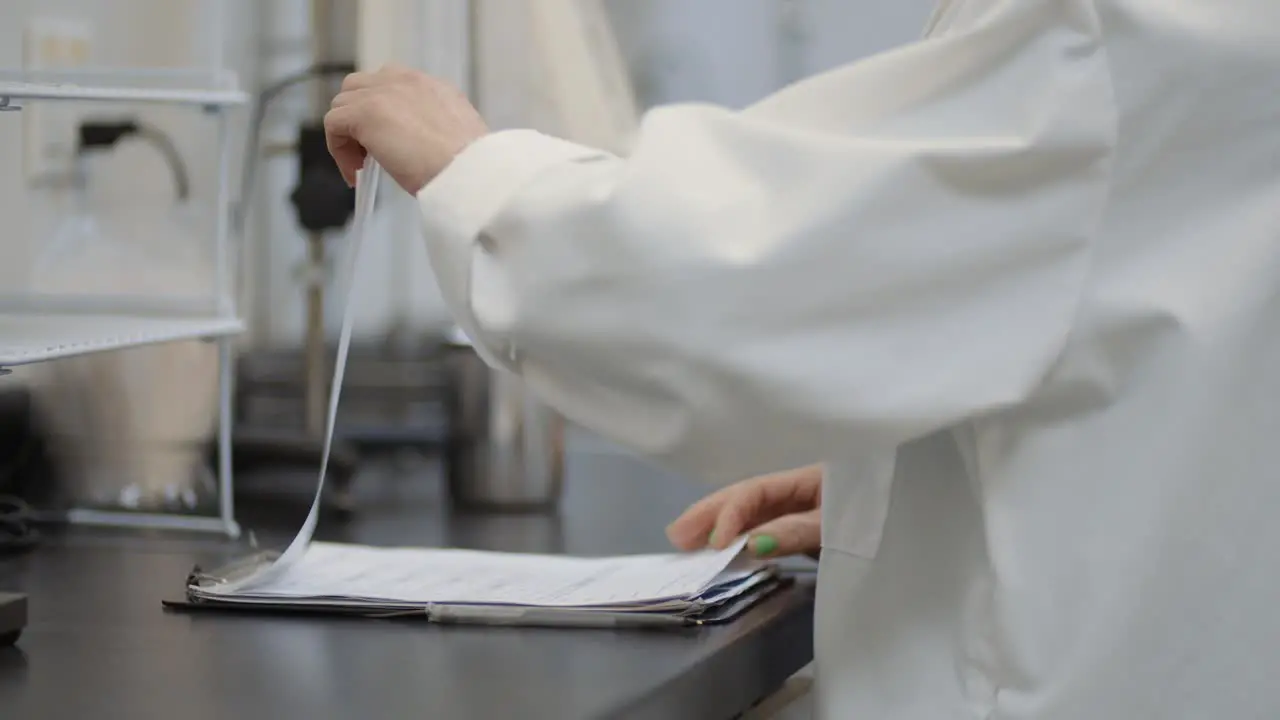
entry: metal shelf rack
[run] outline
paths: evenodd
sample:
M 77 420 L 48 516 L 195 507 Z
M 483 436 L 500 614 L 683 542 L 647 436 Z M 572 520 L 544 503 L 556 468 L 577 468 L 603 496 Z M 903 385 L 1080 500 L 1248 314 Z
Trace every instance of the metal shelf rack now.
M 203 299 L 112 298 L 51 296 L 23 293 L 0 296 L 0 377 L 18 366 L 93 353 L 119 350 L 181 340 L 203 339 L 219 344 L 218 493 L 218 516 L 208 516 L 84 509 L 70 511 L 69 521 L 82 524 L 216 532 L 237 538 L 241 530 L 234 516 L 231 435 L 235 337 L 244 327 L 236 313 L 233 277 L 234 260 L 230 245 L 230 177 L 232 153 L 228 112 L 249 102 L 249 95 L 238 89 L 234 73 L 178 70 L 109 70 L 65 72 L 38 72 L 0 69 L 0 110 L 17 111 L 29 103 L 60 101 L 163 104 L 185 106 L 214 117 L 219 151 L 213 234 L 214 293 Z

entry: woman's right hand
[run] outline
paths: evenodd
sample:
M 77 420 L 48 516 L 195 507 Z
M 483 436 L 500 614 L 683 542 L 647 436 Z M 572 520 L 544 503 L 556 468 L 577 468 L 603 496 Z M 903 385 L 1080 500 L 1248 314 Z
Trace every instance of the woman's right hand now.
M 821 549 L 820 517 L 822 465 L 814 465 L 795 470 L 752 478 L 727 487 L 695 503 L 667 528 L 667 536 L 677 548 L 688 551 L 709 547 L 723 549 L 745 534 L 749 535 L 748 549 L 760 558 L 805 554 L 816 557 Z

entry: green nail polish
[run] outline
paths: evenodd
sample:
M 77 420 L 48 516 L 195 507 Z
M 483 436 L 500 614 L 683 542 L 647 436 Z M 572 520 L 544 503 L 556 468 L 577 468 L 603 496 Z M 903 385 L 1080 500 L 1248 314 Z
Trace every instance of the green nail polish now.
M 754 538 L 752 545 L 754 554 L 760 557 L 769 556 L 778 550 L 778 541 L 773 536 L 767 535 L 761 535 Z
M 713 529 L 709 534 L 707 540 L 707 545 L 712 547 L 715 543 L 715 539 L 716 533 Z

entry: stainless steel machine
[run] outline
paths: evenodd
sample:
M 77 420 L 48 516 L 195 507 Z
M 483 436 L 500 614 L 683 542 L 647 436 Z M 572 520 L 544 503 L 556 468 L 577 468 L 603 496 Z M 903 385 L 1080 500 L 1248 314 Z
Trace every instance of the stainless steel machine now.
M 448 384 L 449 440 L 446 446 L 445 465 L 450 500 L 460 509 L 495 512 L 550 512 L 556 510 L 563 492 L 565 436 L 565 421 L 560 415 L 531 395 L 519 377 L 487 367 L 460 333 L 455 333 L 448 351 Z

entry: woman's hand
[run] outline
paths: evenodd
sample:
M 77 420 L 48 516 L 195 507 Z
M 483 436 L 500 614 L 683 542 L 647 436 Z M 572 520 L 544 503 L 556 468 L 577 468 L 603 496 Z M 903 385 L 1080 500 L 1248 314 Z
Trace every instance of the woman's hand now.
M 749 549 L 759 557 L 776 557 L 799 554 L 818 555 L 821 547 L 820 518 L 822 466 L 816 465 L 795 470 L 748 479 L 725 488 L 703 499 L 686 510 L 667 530 L 668 537 L 675 546 L 683 550 L 694 550 L 709 546 L 718 549 L 726 547 L 744 534 L 750 534 Z
M 363 166 L 366 155 L 372 156 L 400 186 L 413 195 L 444 170 L 465 147 L 489 133 L 485 122 L 463 93 L 449 84 L 419 71 L 397 66 L 389 66 L 372 73 L 355 73 L 346 78 L 324 121 L 328 147 L 347 182 L 354 185 L 356 171 Z

